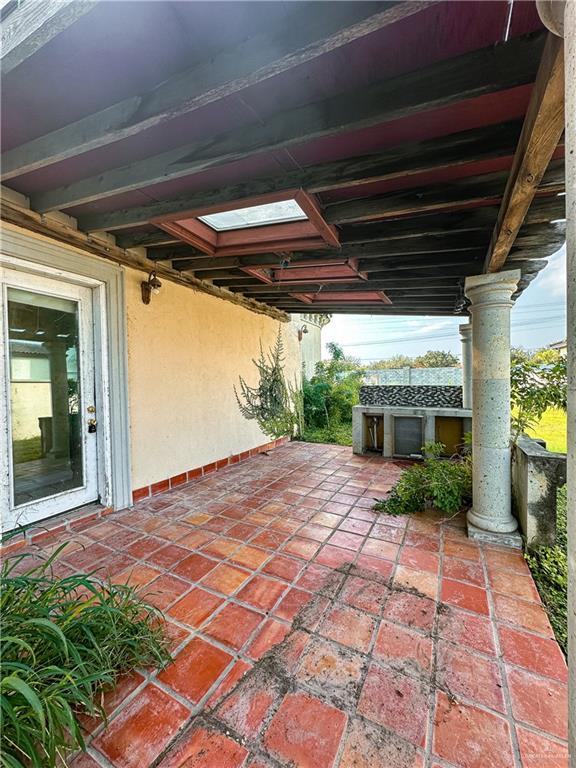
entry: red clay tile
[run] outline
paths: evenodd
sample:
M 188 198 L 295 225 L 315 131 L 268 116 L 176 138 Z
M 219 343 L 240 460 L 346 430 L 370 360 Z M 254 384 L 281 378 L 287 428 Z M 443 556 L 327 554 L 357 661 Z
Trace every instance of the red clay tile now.
M 266 674 L 264 670 L 259 670 L 257 674 L 252 673 L 244 677 L 232 691 L 218 706 L 216 710 L 217 717 L 244 739 L 253 740 L 258 734 L 266 717 L 272 706 L 277 704 L 281 696 L 279 682 L 272 676 Z
M 529 575 L 529 570 L 527 565 L 521 552 L 499 549 L 485 548 L 484 553 L 489 571 L 494 570 L 500 570 L 513 571 L 523 575 Z
M 224 600 L 200 588 L 193 588 L 188 594 L 177 602 L 168 610 L 168 614 L 175 619 L 192 627 L 199 628 L 214 611 L 223 604 Z
M 215 533 L 206 530 L 196 529 L 191 532 L 178 541 L 179 546 L 187 547 L 190 549 L 197 549 L 215 538 Z
M 150 489 L 149 485 L 144 487 L 140 488 L 133 491 L 132 494 L 133 503 L 136 504 L 140 501 L 150 496 Z
M 393 582 L 395 587 L 400 586 L 401 588 L 413 590 L 419 594 L 428 597 L 433 600 L 437 599 L 438 589 L 438 577 L 436 573 L 432 573 L 402 565 L 398 565 L 395 572 Z
M 404 544 L 408 546 L 414 547 L 422 551 L 439 552 L 440 547 L 438 537 L 434 537 L 412 531 L 407 531 L 404 540 Z
M 274 619 L 268 619 L 262 625 L 258 633 L 247 649 L 246 654 L 254 660 L 258 660 L 274 646 L 283 641 L 290 630 L 290 625 Z
M 502 684 L 499 670 L 495 661 L 491 661 L 473 652 L 443 641 L 438 642 L 436 667 L 437 673 L 437 680 L 444 689 L 448 690 L 458 698 L 461 696 L 500 712 L 505 712 Z
M 362 554 L 375 557 L 394 561 L 398 555 L 399 545 L 384 540 L 368 538 L 362 548 Z
M 71 566 L 80 571 L 93 570 L 104 557 L 108 557 L 112 555 L 114 551 L 110 548 L 100 543 L 95 543 L 79 549 L 73 552 L 69 549 L 65 550 L 62 554 L 63 559 Z
M 405 545 L 401 551 L 399 561 L 400 564 L 416 569 L 429 572 L 437 575 L 439 566 L 439 558 L 437 554 L 411 547 Z
M 343 580 L 344 576 L 325 566 L 315 563 L 310 563 L 297 582 L 297 586 L 314 592 L 331 595 L 335 592 Z
M 116 575 L 114 581 L 118 584 L 127 584 L 130 586 L 137 588 L 145 586 L 162 574 L 161 571 L 151 567 L 137 564 Z
M 150 485 L 150 490 L 152 495 L 158 494 L 168 490 L 169 488 L 169 480 L 165 479 L 157 482 Z
M 189 701 L 195 704 L 203 697 L 224 671 L 232 659 L 231 655 L 207 642 L 199 637 L 195 637 L 183 648 L 172 663 L 157 676 L 159 680 L 173 689 Z
M 408 626 L 413 626 L 423 630 L 431 631 L 433 624 L 436 607 L 436 603 L 425 597 L 420 597 L 407 592 L 392 592 L 386 604 L 384 611 L 384 617 L 391 620 L 399 622 Z
M 358 705 L 358 712 L 370 720 L 391 730 L 418 746 L 424 747 L 428 717 L 428 703 L 429 695 L 427 687 L 423 682 L 409 677 L 393 670 L 381 668 L 371 663 L 362 691 Z
M 508 723 L 501 717 L 474 706 L 452 701 L 445 693 L 438 692 L 434 724 L 433 752 L 438 756 L 453 764 L 467 768 L 509 768 L 514 764 L 514 760 Z
M 286 696 L 274 717 L 264 737 L 264 744 L 269 751 L 285 762 L 292 763 L 299 768 L 332 768 L 346 721 L 346 714 L 306 694 L 296 693 Z
M 444 543 L 444 554 L 450 556 L 471 561 L 478 562 L 480 561 L 480 548 L 476 545 L 468 541 L 447 539 Z
M 521 669 L 507 667 L 506 670 L 514 717 L 545 732 L 563 739 L 567 739 L 567 689 L 566 685 L 550 678 L 541 678 Z
M 329 541 L 330 545 L 341 547 L 355 551 L 359 550 L 364 542 L 364 537 L 360 535 L 343 531 L 337 530 L 331 537 Z
M 485 587 L 484 573 L 481 564 L 467 560 L 447 556 L 444 558 L 443 573 L 444 577 L 467 582 L 480 587 Z
M 354 690 L 362 677 L 364 666 L 364 660 L 361 655 L 347 650 L 342 649 L 321 639 L 312 637 L 306 647 L 297 677 L 301 681 L 317 688 L 326 695 L 348 698 L 350 690 Z
M 139 590 L 139 594 L 148 602 L 163 611 L 181 595 L 188 591 L 190 586 L 189 583 L 169 574 L 163 574 L 150 582 Z
M 154 537 L 146 536 L 140 538 L 127 546 L 127 552 L 136 559 L 144 559 L 152 552 L 164 546 L 165 546 L 165 541 Z
M 424 763 L 421 755 L 417 751 L 413 744 L 403 740 L 389 731 L 362 720 L 352 720 L 349 724 L 348 730 L 339 768 L 423 768 Z
M 566 744 L 559 743 L 541 735 L 517 726 L 516 731 L 518 739 L 523 768 L 568 768 L 569 764 L 568 759 L 568 749 Z
M 362 570 L 375 573 L 387 580 L 390 577 L 394 568 L 394 564 L 391 560 L 386 560 L 366 555 L 360 554 L 356 562 L 357 567 Z
M 438 630 L 439 636 L 443 638 L 489 655 L 495 655 L 493 627 L 489 619 L 482 616 L 467 613 L 451 606 L 445 606 L 439 615 Z
M 198 581 L 217 566 L 217 562 L 207 558 L 197 553 L 193 553 L 178 563 L 173 569 L 175 573 L 183 577 L 192 581 Z
M 327 512 L 320 512 L 314 516 L 311 520 L 312 524 L 324 526 L 330 528 L 336 528 L 340 525 L 342 521 L 341 517 L 335 514 L 331 514 Z
M 347 604 L 368 612 L 376 614 L 380 613 L 390 593 L 389 586 L 376 580 L 360 578 L 361 577 L 350 576 L 347 579 L 339 595 L 339 599 L 343 602 Z
M 146 557 L 147 561 L 159 567 L 168 569 L 170 568 L 190 554 L 189 549 L 177 545 L 171 544 L 156 550 Z
M 251 610 L 238 605 L 229 603 L 204 627 L 203 632 L 229 647 L 239 650 L 245 643 L 262 620 L 264 616 Z
M 499 592 L 510 597 L 515 597 L 539 603 L 540 599 L 537 591 L 531 576 L 524 576 L 513 572 L 499 571 L 493 571 L 489 573 L 490 585 L 495 592 Z
M 302 562 L 279 555 L 274 557 L 263 567 L 262 572 L 276 576 L 289 582 L 293 581 L 301 570 L 303 566 Z
M 368 521 L 349 517 L 343 520 L 339 527 L 339 531 L 344 531 L 362 535 L 367 535 L 372 526 L 372 523 Z
M 217 537 L 206 544 L 202 549 L 202 551 L 210 555 L 219 559 L 227 559 L 242 546 L 239 541 L 232 539 L 221 537 Z
M 251 546 L 243 546 L 230 557 L 231 561 L 240 565 L 254 570 L 258 568 L 270 558 L 271 552 Z
M 363 612 L 350 607 L 342 606 L 331 609 L 321 624 L 319 630 L 320 634 L 356 650 L 367 652 L 370 646 L 375 623 L 374 619 Z
M 533 634 L 520 631 L 504 626 L 499 626 L 499 633 L 502 652 L 505 661 L 512 664 L 523 667 L 538 674 L 556 679 L 563 682 L 567 681 L 567 668 L 565 659 L 556 641 L 552 639 L 542 638 Z
M 356 557 L 356 552 L 327 544 L 323 546 L 316 558 L 316 562 L 334 568 L 338 568 L 348 563 L 353 562 Z
M 233 594 L 243 584 L 251 577 L 251 572 L 223 563 L 219 565 L 204 578 L 202 582 L 202 586 L 206 586 L 228 596 Z
M 230 537 L 242 541 L 246 541 L 256 534 L 260 529 L 256 526 L 244 523 L 239 523 L 228 529 L 227 534 Z
M 278 601 L 281 596 L 285 591 L 287 585 L 283 582 L 273 579 L 257 575 L 252 578 L 241 590 L 237 595 L 237 599 L 247 603 L 263 611 L 270 611 Z
M 313 595 L 300 589 L 292 588 L 286 594 L 276 609 L 274 613 L 278 617 L 288 621 L 292 621 L 299 611 L 313 599 Z
M 201 727 L 196 727 L 183 736 L 179 741 L 168 753 L 160 763 L 158 768 L 239 768 L 243 765 L 248 752 L 245 748 L 236 742 L 220 733 Z
M 285 541 L 289 538 L 289 534 L 271 530 L 265 530 L 252 539 L 251 543 L 258 546 L 273 549 L 277 548 Z
M 441 586 L 441 600 L 446 603 L 471 611 L 488 616 L 489 611 L 486 593 L 484 589 L 468 584 L 448 579 L 443 579 Z
M 430 639 L 409 628 L 400 626 L 384 620 L 380 624 L 374 649 L 374 657 L 383 660 L 391 666 L 399 666 L 403 668 L 406 664 L 415 668 L 416 672 L 429 672 L 431 668 L 432 652 L 432 643 Z
M 86 753 L 81 753 L 69 763 L 70 768 L 100 768 L 100 764 L 95 761 L 91 756 Z
M 232 690 L 241 678 L 252 668 L 251 664 L 242 660 L 238 660 L 234 665 L 214 691 L 206 702 L 206 707 L 210 708 L 216 705 L 228 692 Z
M 153 762 L 190 716 L 189 710 L 165 692 L 153 684 L 149 684 L 112 722 L 94 741 L 94 746 L 108 758 L 117 768 L 140 768 Z
M 98 695 L 98 704 L 103 708 L 108 718 L 114 711 L 124 700 L 128 696 L 134 691 L 143 683 L 145 678 L 139 673 L 135 671 L 131 671 L 118 678 L 114 686 L 106 689 Z M 93 732 L 97 726 L 102 723 L 101 717 L 93 717 L 83 714 L 79 714 L 78 719 L 83 729 L 88 732 Z
M 317 552 L 319 548 L 317 543 L 308 539 L 296 537 L 286 543 L 283 547 L 283 551 L 284 551 L 296 557 L 306 560 L 311 560 Z
M 508 597 L 498 593 L 493 593 L 494 601 L 495 613 L 498 620 L 517 625 L 529 631 L 532 631 L 553 638 L 553 631 L 546 613 L 541 605 L 531 602 Z

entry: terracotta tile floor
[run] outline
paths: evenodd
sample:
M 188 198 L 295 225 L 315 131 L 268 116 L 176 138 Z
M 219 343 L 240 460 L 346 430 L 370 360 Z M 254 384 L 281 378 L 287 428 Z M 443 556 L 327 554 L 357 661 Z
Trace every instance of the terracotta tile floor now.
M 372 513 L 373 498 L 384 495 L 402 472 L 403 463 L 353 455 L 349 448 L 293 443 L 143 502 L 75 534 L 58 567 L 62 574 L 74 568 L 94 569 L 138 586 L 140 592 L 165 612 L 175 661 L 162 672 L 136 671 L 106 697 L 110 725 L 93 724 L 89 752 L 72 761 L 73 768 L 147 768 L 450 768 L 566 767 L 566 667 L 522 556 L 513 551 L 479 547 L 465 538 L 463 516 L 441 523 L 430 514 L 400 519 Z

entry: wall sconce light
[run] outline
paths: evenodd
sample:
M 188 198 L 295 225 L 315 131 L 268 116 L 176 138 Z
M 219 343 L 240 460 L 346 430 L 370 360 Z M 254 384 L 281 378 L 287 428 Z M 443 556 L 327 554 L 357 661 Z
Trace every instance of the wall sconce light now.
M 307 325 L 303 324 L 299 329 L 298 327 L 298 339 L 301 343 L 303 335 L 308 333 L 308 330 Z
M 149 305 L 152 294 L 158 294 L 162 284 L 158 278 L 155 271 L 151 271 L 147 281 L 142 281 L 141 286 L 142 300 L 145 305 Z

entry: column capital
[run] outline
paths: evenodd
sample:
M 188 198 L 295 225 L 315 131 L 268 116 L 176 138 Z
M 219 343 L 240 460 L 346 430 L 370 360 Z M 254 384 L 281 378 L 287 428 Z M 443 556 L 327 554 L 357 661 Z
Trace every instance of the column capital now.
M 465 281 L 465 295 L 470 299 L 472 307 L 480 305 L 511 304 L 511 296 L 516 291 L 518 283 L 521 277 L 521 271 L 516 269 L 467 277 Z
M 537 0 L 536 4 L 540 19 L 546 28 L 555 35 L 559 37 L 564 37 L 564 16 L 566 4 L 566 0 Z
M 471 340 L 472 330 L 472 324 L 471 319 L 469 323 L 459 325 L 459 332 L 463 343 L 467 342 Z

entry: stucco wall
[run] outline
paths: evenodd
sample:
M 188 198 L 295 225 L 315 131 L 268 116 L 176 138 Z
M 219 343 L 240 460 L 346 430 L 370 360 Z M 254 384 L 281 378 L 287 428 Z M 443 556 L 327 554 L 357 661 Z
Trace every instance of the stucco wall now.
M 255 422 L 245 420 L 239 412 L 233 389 L 240 374 L 251 384 L 257 383 L 257 371 L 251 359 L 258 356 L 260 339 L 265 351 L 275 342 L 278 328 L 282 327 L 286 357 L 285 372 L 292 382 L 300 373 L 298 341 L 291 324 L 282 324 L 264 315 L 257 314 L 228 302 L 165 281 L 159 294 L 146 306 L 141 302 L 140 282 L 148 276 L 135 270 L 126 270 L 126 294 L 128 329 L 129 387 L 132 463 L 132 487 L 138 488 L 266 443 L 270 439 L 261 433 Z

